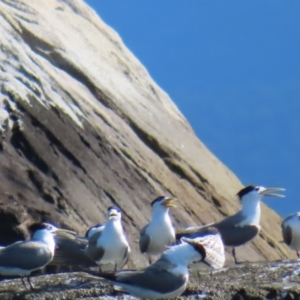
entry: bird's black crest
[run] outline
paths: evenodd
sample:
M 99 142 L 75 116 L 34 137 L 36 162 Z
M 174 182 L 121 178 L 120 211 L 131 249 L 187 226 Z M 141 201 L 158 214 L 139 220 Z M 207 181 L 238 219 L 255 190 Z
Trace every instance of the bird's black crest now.
M 113 209 L 116 210 L 121 213 L 122 212 L 120 208 L 116 206 L 111 206 L 108 208 L 108 212 L 109 211 Z
M 257 187 L 254 185 L 249 185 L 242 189 L 237 193 L 237 197 L 240 199 L 244 196 L 250 192 L 255 190 Z
M 45 229 L 49 228 L 49 225 L 45 223 L 37 222 L 32 224 L 28 227 L 29 232 L 33 233 L 38 230 Z
M 154 200 L 151 202 L 151 206 L 152 206 L 157 202 L 159 202 L 165 199 L 167 197 L 165 196 L 161 196 L 159 197 L 158 197 Z
M 105 223 L 100 223 L 98 224 L 93 226 L 89 228 L 86 232 L 85 237 L 88 237 L 90 231 L 95 228 L 98 228 L 105 225 Z

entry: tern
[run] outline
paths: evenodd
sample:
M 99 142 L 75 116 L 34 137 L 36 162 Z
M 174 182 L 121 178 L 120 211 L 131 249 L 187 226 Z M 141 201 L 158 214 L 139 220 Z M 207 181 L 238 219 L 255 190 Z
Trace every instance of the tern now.
M 251 241 L 259 232 L 261 228 L 260 223 L 260 217 L 261 213 L 260 206 L 260 202 L 265 196 L 282 197 L 285 195 L 274 193 L 278 191 L 286 191 L 282 188 L 267 188 L 259 186 L 250 185 L 240 190 L 237 194 L 238 199 L 241 201 L 242 207 L 240 211 L 235 214 L 224 219 L 222 221 L 198 227 L 191 227 L 176 233 L 176 239 L 179 239 L 185 236 L 190 237 L 196 237 L 198 231 L 206 227 L 212 226 L 217 228 L 221 234 L 224 245 L 232 248 L 232 254 L 236 265 L 238 262 L 236 258 L 235 247 L 243 245 Z
M 300 258 L 300 212 L 297 212 L 297 213 L 290 215 L 283 220 L 282 225 L 282 234 L 284 241 L 291 249 L 296 251 L 297 257 Z
M 141 230 L 139 244 L 141 253 L 147 253 L 149 257 L 149 262 L 151 265 L 151 255 L 159 255 L 165 251 L 167 246 L 172 245 L 175 241 L 175 231 L 170 218 L 169 213 L 169 207 L 176 207 L 173 202 L 177 200 L 176 198 L 166 196 L 162 196 L 157 198 L 151 203 L 152 207 L 152 218 L 150 222 Z
M 27 277 L 28 282 L 30 285 L 31 289 L 34 289 L 30 281 L 30 273 L 36 270 L 41 269 L 49 263 L 53 259 L 55 248 L 54 234 L 61 230 L 51 224 L 43 223 L 34 223 L 28 228 L 32 235 L 31 239 L 27 241 L 19 241 L 0 249 L 0 274 L 6 276 L 20 276 L 25 287 L 24 277 Z
M 99 265 L 101 270 L 101 265 L 109 264 L 113 264 L 115 271 L 123 267 L 127 262 L 129 257 L 130 249 L 129 245 L 124 233 L 121 221 L 121 210 L 115 206 L 108 207 L 107 220 L 103 229 L 103 230 L 95 233 L 89 238 L 87 246 L 84 251 L 87 256 L 88 256 Z
M 214 268 L 218 269 L 223 267 L 225 261 L 224 248 L 220 235 L 216 229 L 210 228 L 206 230 L 206 235 L 195 239 L 182 238 L 181 244 L 173 246 L 166 250 L 155 263 L 142 270 L 125 270 L 114 273 L 96 273 L 87 271 L 88 274 L 95 275 L 91 278 L 99 277 L 108 281 L 123 291 L 127 292 L 134 296 L 141 298 L 154 299 L 163 299 L 176 297 L 181 295 L 185 290 L 188 282 L 189 274 L 188 266 L 193 263 L 199 262 L 203 262 Z

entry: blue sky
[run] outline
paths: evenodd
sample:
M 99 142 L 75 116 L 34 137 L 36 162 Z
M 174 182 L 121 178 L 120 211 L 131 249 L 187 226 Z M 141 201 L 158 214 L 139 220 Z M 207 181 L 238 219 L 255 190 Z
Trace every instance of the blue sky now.
M 221 159 L 241 180 L 245 185 L 250 184 L 285 187 L 287 197 L 283 200 L 272 198 L 264 201 L 282 216 L 300 210 L 300 196 L 298 190 L 300 177 L 300 1 L 256 0 L 215 1 L 203 0 L 184 0 L 118 1 L 88 0 L 88 4 L 93 7 L 104 21 L 118 32 L 126 45 L 146 67 L 153 78 L 169 95 L 192 125 L 197 135 L 215 155 Z

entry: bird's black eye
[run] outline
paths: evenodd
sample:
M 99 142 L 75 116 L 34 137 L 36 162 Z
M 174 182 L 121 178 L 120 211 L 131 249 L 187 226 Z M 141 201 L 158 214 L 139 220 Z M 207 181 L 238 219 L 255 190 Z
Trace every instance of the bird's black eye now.
M 255 189 L 257 191 L 261 188 L 258 186 L 256 186 Z

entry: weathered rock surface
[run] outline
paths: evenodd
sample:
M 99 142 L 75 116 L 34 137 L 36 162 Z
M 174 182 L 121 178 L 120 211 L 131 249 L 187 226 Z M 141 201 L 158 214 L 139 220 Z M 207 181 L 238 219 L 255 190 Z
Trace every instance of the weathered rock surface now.
M 214 300 L 218 299 L 247 300 L 262 300 L 266 299 L 279 300 L 286 300 L 299 299 L 300 295 L 300 262 L 294 261 L 268 262 L 246 263 L 222 269 L 211 273 L 203 271 L 199 272 L 199 266 L 195 266 L 193 270 L 190 282 L 184 294 L 176 299 L 199 299 Z M 0 295 L 2 300 L 33 299 L 89 299 L 117 299 L 132 300 L 137 298 L 116 292 L 112 287 L 98 280 L 91 280 L 86 278 L 86 273 L 68 273 L 56 275 L 48 275 L 35 277 L 31 280 L 35 287 L 33 291 L 25 289 L 20 279 L 10 280 L 3 281 L 0 287 Z
M 120 37 L 99 18 L 83 1 L 77 0 L 0 0 L 0 132 L 0 244 L 6 244 L 27 236 L 26 225 L 33 220 L 53 221 L 64 227 L 75 229 L 82 235 L 90 225 L 103 221 L 107 207 L 115 203 L 124 210 L 123 221 L 133 249 L 131 266 L 142 266 L 146 261 L 137 250 L 138 232 L 150 218 L 150 202 L 160 194 L 173 194 L 179 199 L 178 209 L 172 211 L 176 227 L 181 227 L 211 222 L 238 211 L 239 204 L 234 195 L 243 186 L 234 174 L 225 166 L 198 140 L 189 124 L 165 92 L 158 87 L 141 64 L 124 45 Z M 274 260 L 288 256 L 287 248 L 280 243 L 280 218 L 275 212 L 263 205 L 262 214 L 262 232 L 252 243 L 237 250 L 239 259 L 260 260 Z

